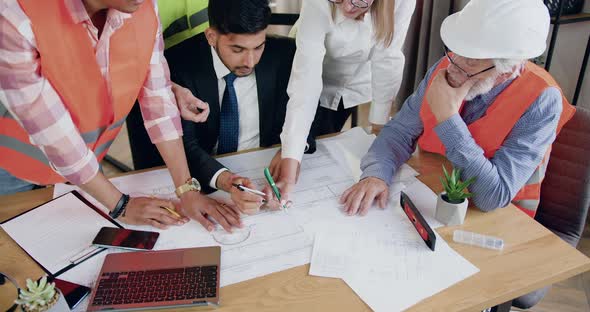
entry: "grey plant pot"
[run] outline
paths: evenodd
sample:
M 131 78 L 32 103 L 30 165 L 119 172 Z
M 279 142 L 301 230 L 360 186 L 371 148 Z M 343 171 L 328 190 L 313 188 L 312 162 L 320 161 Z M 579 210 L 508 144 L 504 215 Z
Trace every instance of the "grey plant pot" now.
M 448 226 L 459 225 L 464 223 L 465 218 L 468 205 L 468 200 L 466 199 L 460 204 L 453 204 L 446 201 L 442 198 L 442 195 L 447 194 L 443 192 L 438 195 L 436 208 L 435 217 L 438 221 Z

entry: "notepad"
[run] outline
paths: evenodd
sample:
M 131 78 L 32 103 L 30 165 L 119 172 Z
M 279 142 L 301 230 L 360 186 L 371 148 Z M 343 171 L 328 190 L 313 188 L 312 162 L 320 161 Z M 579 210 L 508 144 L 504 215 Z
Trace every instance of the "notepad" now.
M 57 276 L 89 258 L 105 250 L 103 248 L 92 247 L 92 240 L 102 227 L 122 227 L 91 204 L 75 191 L 64 195 L 6 221 L 0 225 L 5 232 L 50 275 Z

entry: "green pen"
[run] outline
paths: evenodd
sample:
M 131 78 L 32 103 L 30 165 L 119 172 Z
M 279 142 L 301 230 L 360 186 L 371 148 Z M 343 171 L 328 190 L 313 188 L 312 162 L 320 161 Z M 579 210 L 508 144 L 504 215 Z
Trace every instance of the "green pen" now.
M 273 191 L 273 192 L 279 201 L 280 203 L 281 199 L 281 196 L 279 190 L 276 185 L 268 168 L 265 168 L 264 170 L 264 174 L 267 181 L 271 187 Z M 286 206 L 282 204 L 282 208 L 287 212 L 288 212 L 288 210 Z

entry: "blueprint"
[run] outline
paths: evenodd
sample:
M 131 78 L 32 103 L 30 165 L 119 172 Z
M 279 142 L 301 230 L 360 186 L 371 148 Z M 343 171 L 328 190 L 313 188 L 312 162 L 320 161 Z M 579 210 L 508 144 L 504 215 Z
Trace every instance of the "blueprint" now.
M 334 155 L 344 155 L 345 153 L 333 150 L 345 146 L 362 146 L 368 149 L 374 137 L 359 132 L 355 132 L 342 139 L 333 138 L 324 142 L 319 140 L 317 150 L 314 154 L 304 156 L 299 181 L 289 199 L 294 203 L 288 211 L 265 211 L 253 216 L 242 216 L 244 225 L 249 231 L 247 238 L 238 244 L 224 245 L 215 240 L 213 236 L 194 221 L 179 227 L 172 227 L 166 230 L 159 230 L 146 226 L 124 226 L 131 229 L 158 231 L 160 236 L 154 249 L 158 250 L 219 245 L 222 249 L 221 262 L 221 287 L 309 263 L 311 258 L 313 242 L 316 233 L 335 224 L 370 230 L 394 230 L 397 226 L 395 222 L 387 222 L 393 219 L 395 209 L 399 210 L 399 192 L 409 184 L 420 183 L 415 177 L 417 173 L 408 166 L 403 166 L 390 190 L 390 204 L 387 209 L 373 208 L 367 217 L 350 217 L 345 215 L 338 201 L 341 194 L 358 180 L 358 176 L 354 176 L 355 169 L 350 167 L 350 163 L 358 164 L 365 150 L 346 153 L 347 159 L 335 159 Z M 163 169 L 110 179 L 122 192 L 130 194 L 152 195 L 164 198 L 173 198 L 173 182 L 167 170 Z M 234 173 L 251 178 L 256 186 L 261 189 L 265 184 L 263 169 L 269 164 L 278 149 L 271 149 L 219 158 L 218 160 Z M 61 276 L 62 279 L 89 286 L 93 285 L 107 252 L 96 256 Z M 78 188 L 67 185 L 56 185 L 54 197 Z M 222 192 L 216 192 L 210 196 L 222 201 L 230 201 L 229 196 Z M 86 194 L 81 193 L 96 204 L 101 206 Z M 338 142 L 337 146 L 329 141 Z M 348 142 L 357 142 L 352 145 Z

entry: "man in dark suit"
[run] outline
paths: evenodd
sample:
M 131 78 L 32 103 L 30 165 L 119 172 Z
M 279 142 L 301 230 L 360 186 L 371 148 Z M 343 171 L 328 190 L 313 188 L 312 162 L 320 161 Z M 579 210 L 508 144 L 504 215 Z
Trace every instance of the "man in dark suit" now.
M 195 97 L 209 104 L 209 116 L 206 122 L 200 123 L 183 120 L 184 143 L 191 172 L 200 182 L 206 192 L 218 189 L 231 193 L 233 201 L 246 213 L 257 211 L 262 204 L 263 197 L 240 191 L 231 184 L 241 184 L 247 187 L 255 188 L 248 179 L 236 176 L 211 156 L 259 147 L 266 147 L 280 143 L 280 135 L 284 121 L 288 96 L 286 91 L 295 50 L 295 44 L 292 39 L 267 36 L 266 31 L 271 13 L 267 0 L 247 0 L 243 1 L 221 0 L 210 0 L 209 7 L 210 29 L 167 50 L 165 54 L 170 67 L 172 80 L 186 89 L 176 88 L 177 99 L 187 88 Z M 315 148 L 315 142 L 311 137 L 308 141 L 311 153 Z

